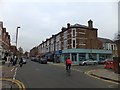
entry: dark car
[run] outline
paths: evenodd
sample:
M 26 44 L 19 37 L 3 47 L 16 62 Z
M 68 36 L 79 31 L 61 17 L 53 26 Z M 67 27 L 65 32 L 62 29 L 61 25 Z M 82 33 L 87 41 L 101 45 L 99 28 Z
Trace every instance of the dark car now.
M 41 64 L 47 64 L 47 59 L 43 58 L 41 58 L 40 61 Z

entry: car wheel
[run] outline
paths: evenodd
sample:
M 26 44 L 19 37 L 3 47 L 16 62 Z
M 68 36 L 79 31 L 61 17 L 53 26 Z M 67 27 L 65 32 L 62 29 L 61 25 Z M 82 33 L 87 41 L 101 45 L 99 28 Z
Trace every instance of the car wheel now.
M 87 66 L 87 63 L 82 64 L 85 66 Z

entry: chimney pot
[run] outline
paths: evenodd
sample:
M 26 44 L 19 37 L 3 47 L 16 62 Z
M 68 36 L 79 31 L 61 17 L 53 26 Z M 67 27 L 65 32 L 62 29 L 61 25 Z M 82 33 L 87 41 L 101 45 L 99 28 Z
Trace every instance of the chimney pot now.
M 90 20 L 88 22 L 88 27 L 93 28 L 93 22 L 94 21 Z
M 71 27 L 70 26 L 70 23 L 67 23 L 67 28 Z

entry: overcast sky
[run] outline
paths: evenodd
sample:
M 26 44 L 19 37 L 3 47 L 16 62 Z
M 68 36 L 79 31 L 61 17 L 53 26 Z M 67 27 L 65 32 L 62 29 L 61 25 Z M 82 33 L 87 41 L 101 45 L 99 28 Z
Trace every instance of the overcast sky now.
M 93 26 L 96 28 L 98 28 L 98 36 L 101 37 L 110 39 L 114 39 L 115 33 L 119 32 L 118 31 L 118 1 L 120 0 L 99 0 L 101 1 L 95 0 L 0 0 L 0 21 L 3 21 L 5 29 L 6 28 L 7 28 L 7 32 L 9 32 L 11 37 L 11 40 L 12 44 L 15 44 L 15 41 L 16 27 L 19 26 L 22 28 L 19 28 L 18 47 L 22 46 L 21 47 L 26 51 L 27 50 L 28 51 L 35 46 L 38 46 L 41 42 L 47 38 L 51 37 L 52 35 L 57 33 L 60 32 L 62 27 L 66 27 L 68 22 L 73 25 L 77 23 L 80 24 L 88 26 L 88 21 L 89 19 L 93 20 Z

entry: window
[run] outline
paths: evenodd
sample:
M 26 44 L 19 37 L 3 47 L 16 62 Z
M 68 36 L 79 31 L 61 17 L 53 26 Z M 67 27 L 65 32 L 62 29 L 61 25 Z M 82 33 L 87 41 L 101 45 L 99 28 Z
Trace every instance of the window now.
M 73 37 L 75 37 L 75 30 L 73 30 Z
M 75 40 L 73 40 L 73 48 L 75 48 L 76 44 Z
M 66 39 L 64 42 L 64 49 L 68 49 L 67 48 L 68 43 Z
M 114 50 L 113 45 L 111 45 L 111 50 Z
M 85 46 L 86 44 L 86 40 L 82 39 L 81 40 L 80 38 L 79 45 L 81 45 Z
M 79 32 L 79 33 L 85 35 L 83 34 L 87 34 L 84 32 Z
M 80 53 L 79 56 L 79 61 L 85 60 L 86 57 L 85 54 Z
M 67 39 L 67 31 L 65 31 L 64 34 L 64 39 Z
M 72 37 L 74 38 L 76 35 L 76 28 L 73 28 L 72 31 Z

